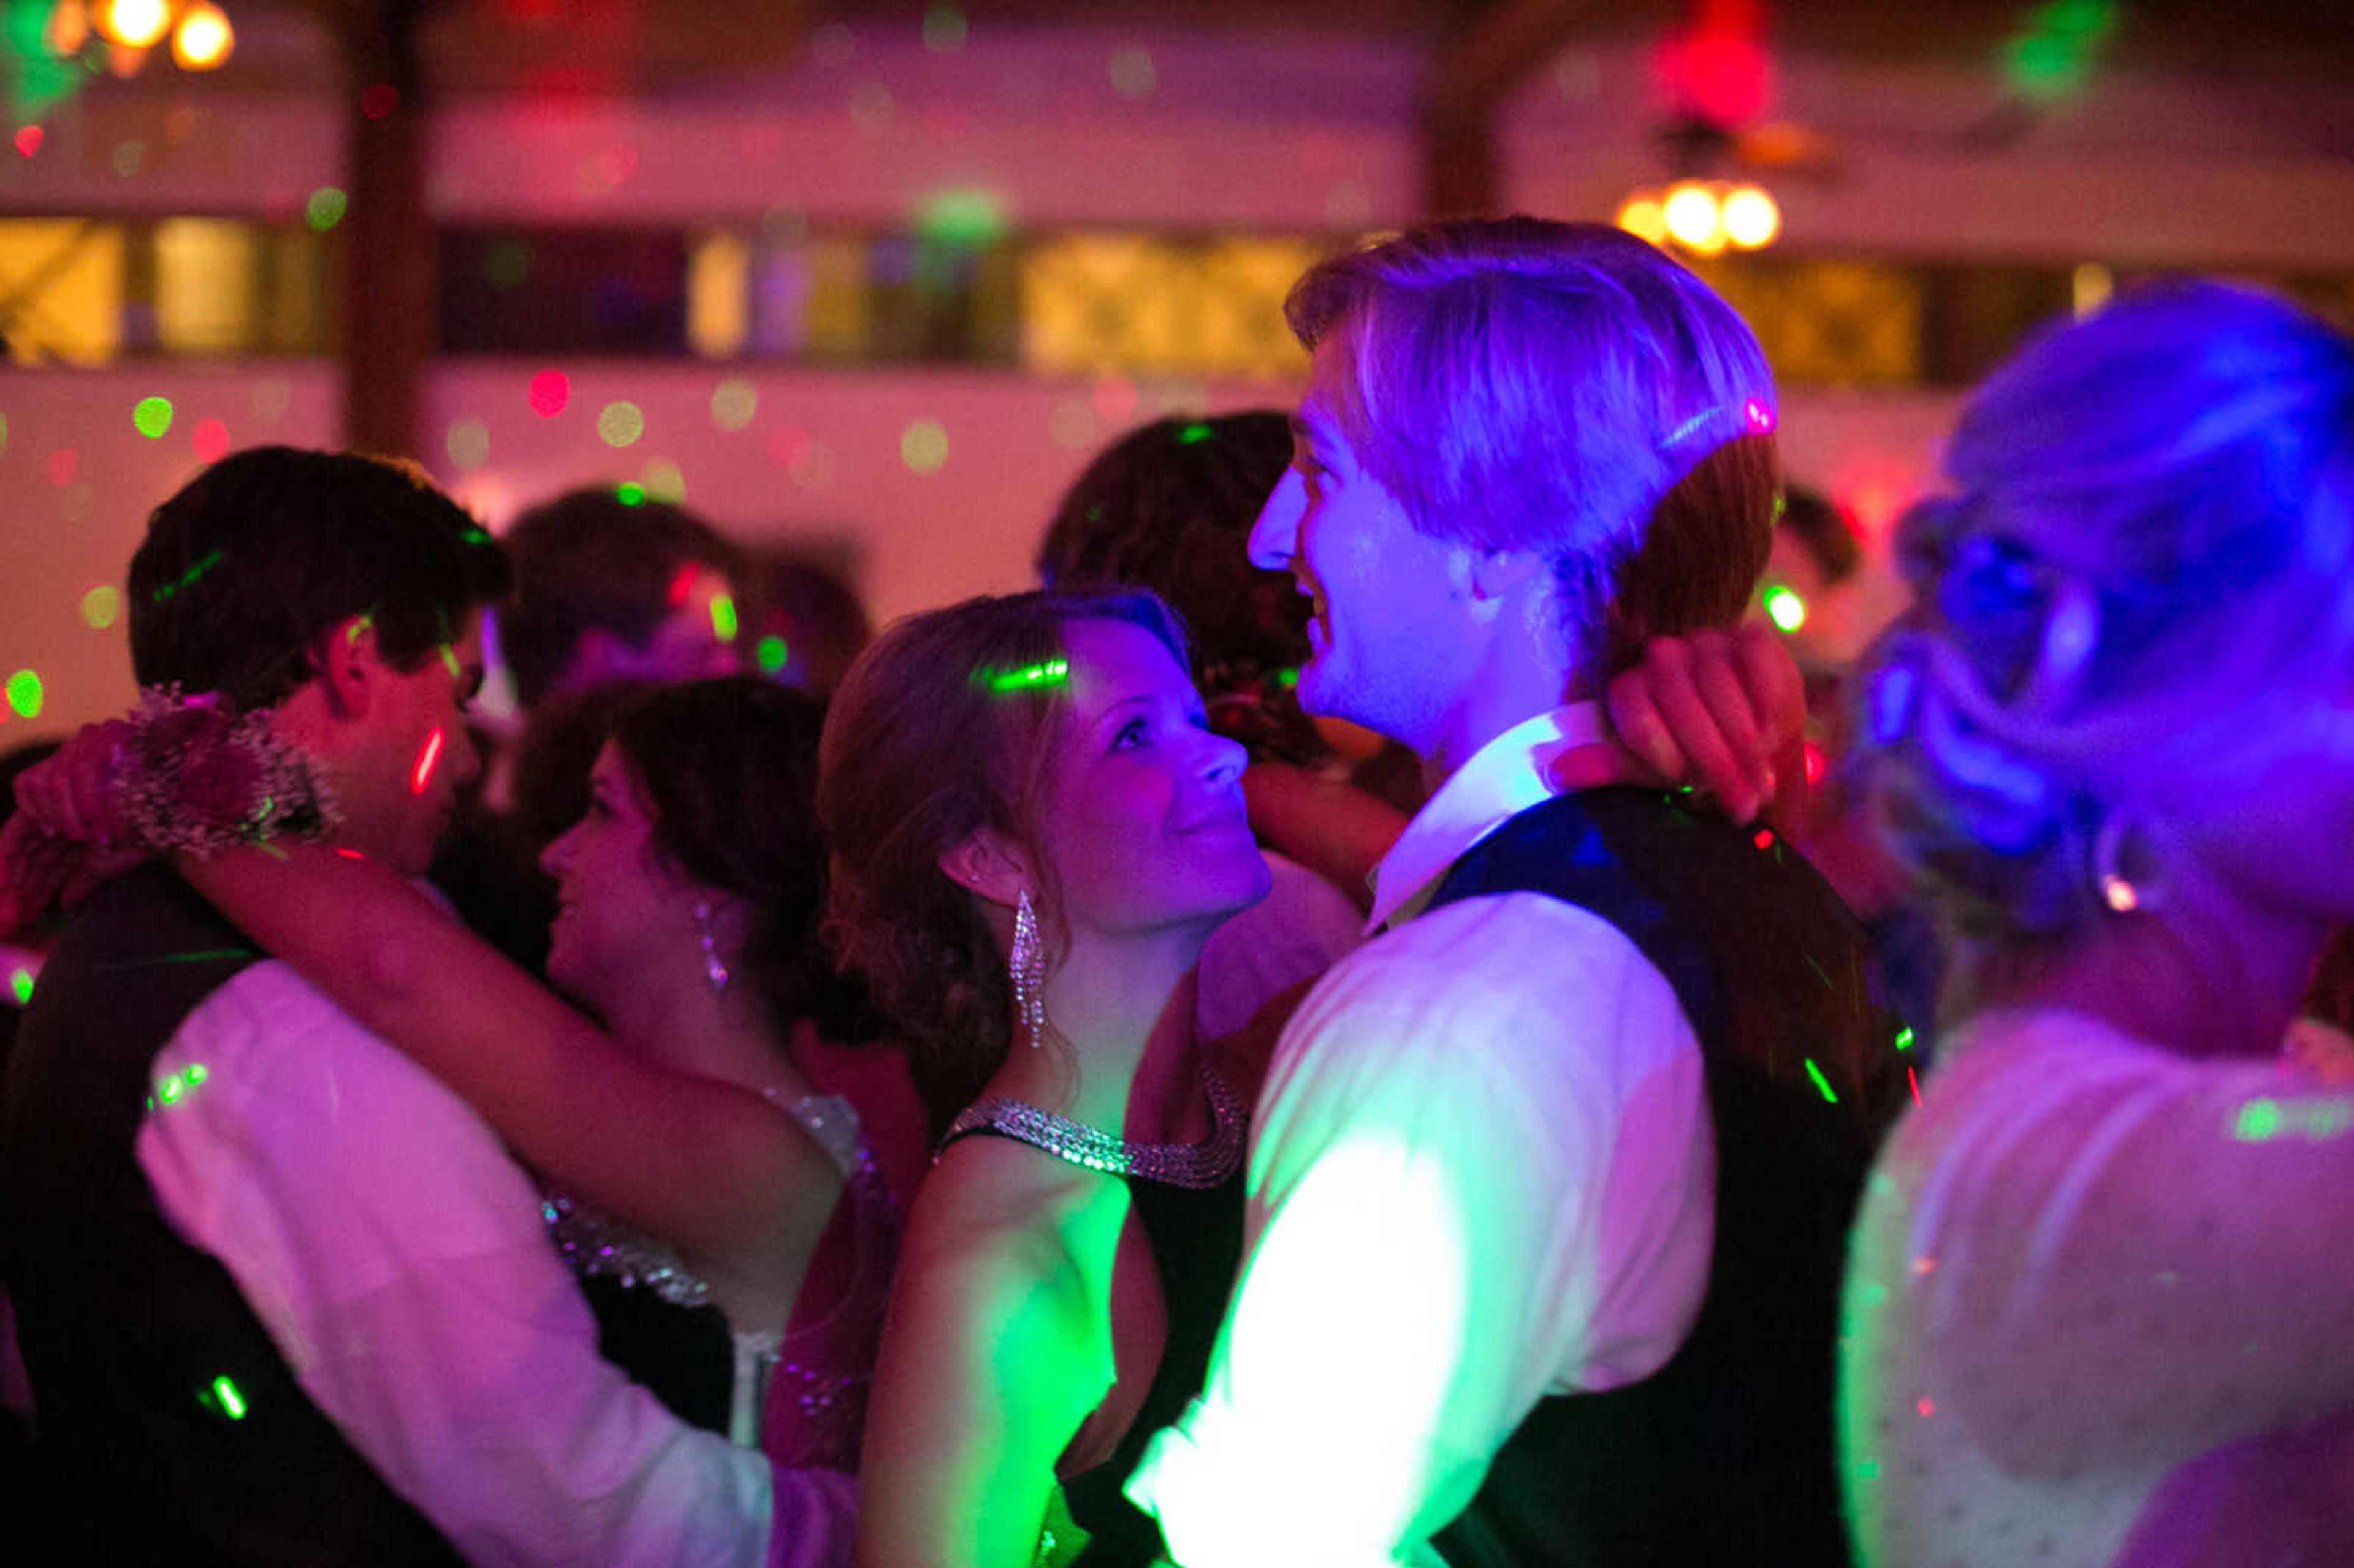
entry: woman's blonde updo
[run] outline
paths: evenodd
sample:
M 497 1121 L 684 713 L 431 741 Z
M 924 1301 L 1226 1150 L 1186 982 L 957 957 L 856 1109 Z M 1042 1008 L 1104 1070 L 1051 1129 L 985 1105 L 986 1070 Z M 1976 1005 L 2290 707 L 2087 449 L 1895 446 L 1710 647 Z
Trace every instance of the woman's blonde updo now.
M 1892 843 L 1926 878 L 1967 949 L 1982 955 L 2062 942 L 2108 908 L 2094 862 L 2157 814 L 2158 786 L 2171 802 L 2238 789 L 2273 736 L 2354 670 L 2354 341 L 2291 305 L 2253 291 L 2204 283 L 2153 288 L 2041 337 L 1972 397 L 1945 460 L 1955 493 L 1916 506 L 1899 526 L 1896 549 L 1917 601 L 1873 653 L 1858 731 Z

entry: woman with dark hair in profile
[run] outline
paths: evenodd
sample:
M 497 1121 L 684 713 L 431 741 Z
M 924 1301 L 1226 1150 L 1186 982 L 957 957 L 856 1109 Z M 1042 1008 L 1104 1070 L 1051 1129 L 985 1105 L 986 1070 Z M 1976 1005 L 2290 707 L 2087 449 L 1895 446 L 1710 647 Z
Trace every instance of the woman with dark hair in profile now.
M 270 845 L 177 861 L 182 874 L 257 942 L 297 969 L 466 1098 L 551 1185 L 545 1213 L 598 1313 L 602 1351 L 685 1418 L 762 1448 L 779 1464 L 851 1468 L 857 1456 L 865 1390 L 897 1241 L 895 1206 L 853 1107 L 811 1084 L 806 1061 L 825 1044 L 870 1033 L 860 991 L 836 977 L 819 940 L 826 853 L 812 810 L 820 713 L 805 694 L 746 675 L 652 689 L 620 708 L 592 769 L 588 810 L 542 856 L 559 890 L 547 975 L 604 1024 L 601 1031 L 379 868 L 313 845 Z
M 2283 1039 L 2329 927 L 2354 913 L 2354 339 L 2266 295 L 2208 283 L 2148 291 L 2041 337 L 1972 397 L 1945 460 L 1954 493 L 1914 509 L 1898 539 L 1919 603 L 1876 651 L 1861 734 L 1891 839 L 1938 900 L 1956 944 L 1942 1057 L 1868 1186 L 1849 1262 L 1840 1427 L 1850 1525 L 1864 1564 L 2202 1565 L 2345 1562 L 2354 1531 L 2354 1094 L 2281 1055 Z

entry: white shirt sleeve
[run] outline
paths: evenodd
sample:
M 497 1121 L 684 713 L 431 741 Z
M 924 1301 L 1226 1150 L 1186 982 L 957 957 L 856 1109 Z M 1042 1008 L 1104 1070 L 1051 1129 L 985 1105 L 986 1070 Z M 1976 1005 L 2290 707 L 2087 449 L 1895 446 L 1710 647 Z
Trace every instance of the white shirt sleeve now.
M 1585 911 L 1531 894 L 1455 904 L 1410 922 L 1340 963 L 1286 1029 L 1254 1130 L 1243 1271 L 1204 1396 L 1150 1447 L 1129 1491 L 1159 1517 L 1173 1559 L 1192 1568 L 1311 1563 L 1342 1568 L 1427 1562 L 1426 1540 L 1468 1505 L 1496 1450 L 1543 1394 L 1617 1386 L 1657 1370 L 1688 1333 L 1705 1287 L 1712 1224 L 1713 1148 L 1698 1046 L 1667 982 L 1617 930 Z
M 429 1075 L 345 1015 L 282 964 L 263 963 L 242 972 L 192 1012 L 154 1065 L 156 1095 L 137 1139 L 137 1155 L 165 1216 L 186 1240 L 221 1260 L 310 1396 L 383 1477 L 476 1564 L 758 1565 L 767 1552 L 774 1495 L 767 1460 L 680 1422 L 597 1354 L 594 1319 L 544 1234 L 537 1194 L 475 1113 Z M 847 1551 L 846 1497 L 791 1483 L 789 1512 L 831 1525 Z

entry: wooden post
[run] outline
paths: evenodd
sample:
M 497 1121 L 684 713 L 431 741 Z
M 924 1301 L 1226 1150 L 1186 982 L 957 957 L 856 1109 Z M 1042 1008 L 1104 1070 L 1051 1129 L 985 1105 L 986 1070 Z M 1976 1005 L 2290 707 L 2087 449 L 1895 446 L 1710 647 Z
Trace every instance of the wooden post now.
M 1422 114 L 1426 216 L 1432 217 L 1475 217 L 1495 214 L 1501 197 L 1500 167 L 1494 143 L 1495 110 L 1572 35 L 1584 6 L 1579 0 L 1496 0 L 1475 14 L 1434 59 Z
M 341 38 L 345 63 L 349 164 L 345 255 L 344 369 L 345 440 L 354 448 L 391 456 L 414 456 L 419 451 L 422 381 L 438 337 L 435 238 L 424 201 L 426 84 L 419 62 L 417 0 L 355 0 L 344 9 Z M 370 88 L 381 86 L 398 94 L 389 111 L 372 118 L 362 107 Z

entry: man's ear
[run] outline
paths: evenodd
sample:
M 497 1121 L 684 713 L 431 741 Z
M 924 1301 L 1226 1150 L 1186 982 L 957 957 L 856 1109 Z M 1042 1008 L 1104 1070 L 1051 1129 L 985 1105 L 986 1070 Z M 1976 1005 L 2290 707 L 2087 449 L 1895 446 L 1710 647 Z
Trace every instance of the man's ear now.
M 1008 838 L 992 828 L 982 827 L 941 854 L 938 863 L 945 876 L 985 901 L 1011 909 L 1023 892 L 1035 892 L 1038 885 L 1026 854 Z
M 382 668 L 370 617 L 365 615 L 345 620 L 321 634 L 311 653 L 311 662 L 320 681 L 331 715 L 340 720 L 366 715 Z
M 1469 584 L 1473 597 L 1481 599 L 1500 599 L 1532 581 L 1542 580 L 1548 565 L 1538 552 L 1521 550 L 1471 550 L 1468 565 Z

